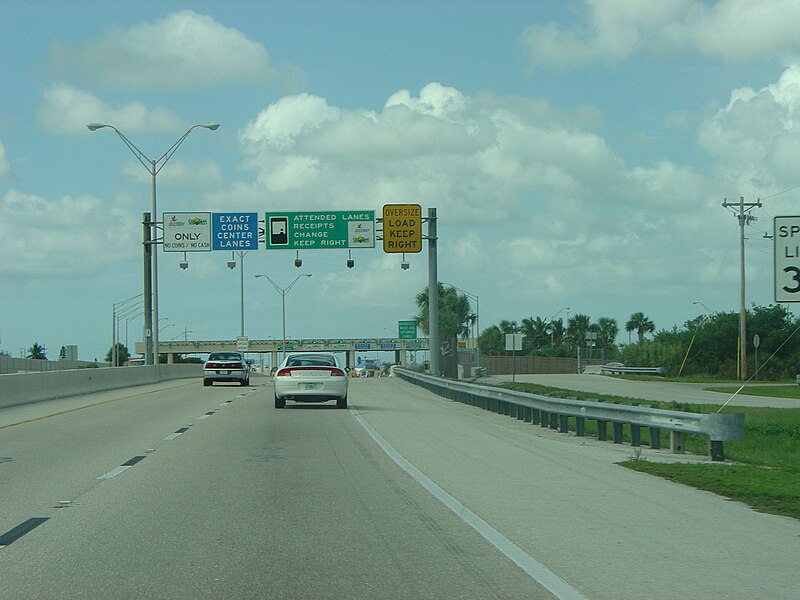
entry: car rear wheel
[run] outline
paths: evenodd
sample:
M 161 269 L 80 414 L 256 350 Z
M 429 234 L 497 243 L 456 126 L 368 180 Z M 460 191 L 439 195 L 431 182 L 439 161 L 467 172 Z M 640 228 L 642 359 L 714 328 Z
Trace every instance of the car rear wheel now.
M 243 386 L 249 386 L 249 379 L 243 379 L 245 380 L 240 380 L 240 385 Z
M 285 407 L 286 403 L 286 402 L 285 398 L 279 398 L 276 394 L 275 399 L 275 408 L 276 408 L 280 409 Z
M 203 384 L 205 386 L 210 386 L 212 385 L 212 381 L 207 379 L 204 379 Z
M 347 407 L 348 403 L 347 396 L 342 397 L 344 398 L 338 398 L 337 401 L 337 408 L 342 409 L 348 408 Z

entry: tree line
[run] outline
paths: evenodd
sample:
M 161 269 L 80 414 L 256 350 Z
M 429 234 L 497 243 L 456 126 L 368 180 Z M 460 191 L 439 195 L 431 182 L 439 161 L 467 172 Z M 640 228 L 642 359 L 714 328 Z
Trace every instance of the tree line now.
M 618 320 L 604 316 L 595 321 L 587 314 L 576 314 L 566 320 L 531 316 L 518 321 L 503 320 L 478 332 L 478 347 L 482 355 L 505 355 L 505 334 L 523 334 L 522 355 L 575 357 L 578 351 L 587 347 L 587 334 L 591 334 L 594 356 L 632 366 L 663 366 L 671 376 L 701 375 L 722 378 L 736 378 L 739 352 L 739 313 L 732 311 L 703 314 L 671 329 L 657 330 L 654 322 L 642 312 L 634 312 L 623 326 L 629 337 L 627 343 L 617 341 L 621 333 Z M 800 319 L 793 317 L 785 307 L 780 305 L 761 306 L 754 304 L 746 313 L 748 373 L 759 379 L 768 380 L 794 378 L 800 369 Z M 457 363 L 457 340 L 468 338 L 477 318 L 471 307 L 468 296 L 440 283 L 438 291 L 439 313 L 439 331 L 442 348 L 442 364 L 444 376 L 451 376 Z M 427 287 L 415 297 L 419 312 L 414 319 L 424 334 L 428 336 L 428 291 Z

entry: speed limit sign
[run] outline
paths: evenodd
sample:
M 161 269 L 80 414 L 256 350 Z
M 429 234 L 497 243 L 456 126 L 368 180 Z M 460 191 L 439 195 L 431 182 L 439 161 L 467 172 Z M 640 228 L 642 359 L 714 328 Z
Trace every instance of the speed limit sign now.
M 774 218 L 774 248 L 775 280 L 775 299 L 776 303 L 800 302 L 800 216 L 781 216 Z

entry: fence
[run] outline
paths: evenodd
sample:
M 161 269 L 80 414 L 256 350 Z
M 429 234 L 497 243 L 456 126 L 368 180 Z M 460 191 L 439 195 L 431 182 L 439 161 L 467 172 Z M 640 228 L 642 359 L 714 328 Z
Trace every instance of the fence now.
M 599 441 L 607 440 L 608 424 L 612 425 L 613 443 L 623 444 L 623 426 L 628 426 L 631 446 L 641 446 L 641 428 L 649 428 L 649 442 L 651 448 L 661 448 L 661 429 L 669 431 L 671 450 L 675 453 L 683 453 L 686 433 L 704 435 L 709 437 L 708 454 L 715 461 L 724 460 L 723 442 L 744 439 L 744 413 L 722 413 L 702 414 L 645 407 L 611 404 L 557 398 L 433 377 L 408 370 L 396 368 L 394 373 L 407 381 L 423 387 L 438 395 L 502 414 L 565 433 L 569 432 L 570 419 L 574 419 L 574 429 L 577 436 L 585 436 L 585 423 L 587 419 L 596 421 Z
M 498 356 L 481 355 L 481 366 L 485 367 L 489 374 L 496 375 L 517 373 L 518 374 L 573 374 L 578 372 L 577 358 L 565 357 L 549 357 L 525 355 L 513 357 L 509 355 Z

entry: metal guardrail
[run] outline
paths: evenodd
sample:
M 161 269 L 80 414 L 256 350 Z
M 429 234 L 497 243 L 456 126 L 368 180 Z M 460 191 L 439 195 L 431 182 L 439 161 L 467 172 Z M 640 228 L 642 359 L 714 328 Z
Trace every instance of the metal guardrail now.
M 608 423 L 612 425 L 613 443 L 623 444 L 623 427 L 628 425 L 631 445 L 637 447 L 641 445 L 641 428 L 649 428 L 649 446 L 655 449 L 661 448 L 661 430 L 669 430 L 671 451 L 680 454 L 684 452 L 686 434 L 698 434 L 708 436 L 709 457 L 715 461 L 725 460 L 723 442 L 744 440 L 744 413 L 720 413 L 702 414 L 645 407 L 557 398 L 439 378 L 395 367 L 394 373 L 405 380 L 425 388 L 438 395 L 535 424 L 568 433 L 570 420 L 574 419 L 576 436 L 584 437 L 586 419 L 597 421 L 598 440 L 607 441 Z
M 664 376 L 667 370 L 663 367 L 630 367 L 619 365 L 602 365 L 599 371 L 603 374 L 650 374 Z

